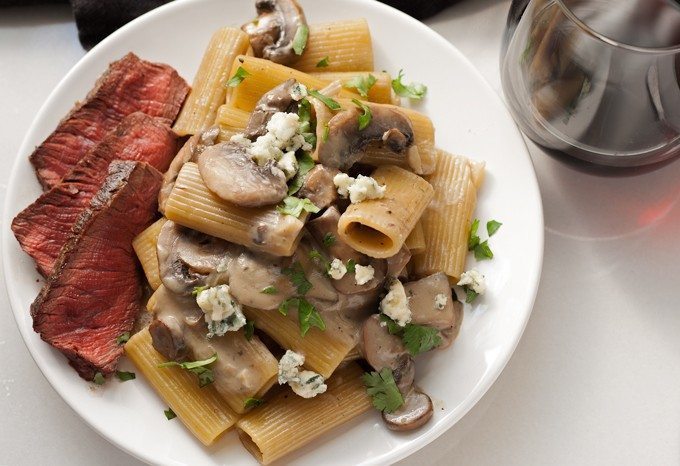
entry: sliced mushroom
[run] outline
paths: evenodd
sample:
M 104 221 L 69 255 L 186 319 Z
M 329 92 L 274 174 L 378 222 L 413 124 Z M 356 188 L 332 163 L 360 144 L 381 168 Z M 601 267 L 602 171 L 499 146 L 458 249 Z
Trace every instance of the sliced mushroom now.
M 458 335 L 463 319 L 462 304 L 452 297 L 451 289 L 446 275 L 440 272 L 413 282 L 404 284 L 404 288 L 409 299 L 409 305 L 412 315 L 412 323 L 437 328 L 440 332 L 443 342 L 438 348 L 442 349 L 448 347 Z M 443 295 L 445 300 L 443 306 L 437 306 L 437 295 Z
M 298 82 L 294 79 L 289 79 L 264 94 L 257 103 L 249 119 L 244 132 L 245 137 L 253 141 L 267 133 L 267 124 L 275 113 L 280 112 L 297 112 L 298 103 L 291 97 L 291 90 Z
M 159 209 L 161 213 L 165 214 L 165 205 L 170 194 L 173 188 L 179 173 L 184 164 L 190 161 L 195 162 L 202 151 L 208 146 L 214 145 L 219 133 L 219 127 L 214 126 L 203 132 L 191 136 L 185 143 L 174 158 L 163 178 L 163 183 L 159 193 L 158 199 Z
M 152 344 L 155 349 L 168 360 L 181 361 L 186 359 L 188 353 L 182 332 L 182 328 L 178 320 L 175 317 L 169 316 L 162 320 L 158 319 L 154 319 L 151 323 L 148 328 L 152 338 Z
M 392 413 L 383 412 L 383 419 L 390 430 L 398 431 L 406 431 L 415 429 L 420 427 L 429 421 L 433 414 L 433 406 L 430 397 L 426 394 L 413 389 L 404 398 L 404 404 L 396 411 Z
M 282 267 L 291 261 L 255 253 L 245 249 L 237 258 L 230 263 L 228 272 L 231 295 L 238 300 L 241 304 L 258 309 L 269 310 L 277 309 L 282 301 L 294 295 L 294 290 L 288 278 L 282 272 Z M 263 292 L 267 287 L 272 287 L 270 292 Z
M 406 155 L 409 148 L 413 145 L 414 139 L 413 127 L 408 117 L 403 113 L 395 108 L 387 106 L 367 103 L 372 115 L 370 123 L 360 131 L 358 121 L 361 111 L 356 107 L 350 107 L 334 115 L 328 123 L 328 136 L 325 141 L 322 139 L 318 141 L 318 159 L 322 164 L 345 171 L 362 158 L 366 147 L 371 141 L 382 141 L 383 145 L 396 154 Z
M 336 169 L 326 167 L 321 164 L 317 164 L 313 169 L 309 171 L 303 184 L 298 194 L 299 197 L 309 199 L 315 205 L 321 209 L 325 209 L 335 202 L 338 198 L 337 189 L 333 181 L 334 176 L 340 172 Z
M 390 277 L 399 277 L 402 273 L 406 267 L 412 256 L 410 251 L 406 245 L 404 245 L 397 254 L 387 259 L 387 275 Z
M 202 178 L 208 188 L 219 197 L 238 206 L 253 207 L 276 204 L 286 197 L 287 193 L 286 175 L 278 168 L 272 159 L 262 167 L 251 159 L 243 145 L 233 142 L 225 142 L 206 148 L 198 159 L 198 167 Z
M 256 57 L 264 58 L 280 64 L 288 65 L 296 61 L 298 57 L 293 49 L 293 42 L 298 29 L 303 26 L 307 26 L 306 18 L 302 9 L 295 0 L 257 0 L 255 5 L 258 16 L 256 20 L 242 26 L 243 31 L 249 35 L 252 48 Z
M 164 285 L 172 292 L 182 295 L 190 294 L 195 286 L 213 285 L 227 282 L 227 271 L 228 265 L 241 248 L 223 240 L 212 237 L 178 225 L 171 221 L 167 221 L 161 229 L 158 239 L 157 249 L 160 277 Z

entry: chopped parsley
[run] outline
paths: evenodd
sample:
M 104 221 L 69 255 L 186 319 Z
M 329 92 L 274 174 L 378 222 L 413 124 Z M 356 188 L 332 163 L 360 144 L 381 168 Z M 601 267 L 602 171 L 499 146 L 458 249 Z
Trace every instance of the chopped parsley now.
M 423 84 L 414 82 L 407 85 L 402 82 L 403 74 L 403 70 L 400 70 L 397 77 L 392 80 L 392 87 L 395 93 L 400 96 L 418 100 L 423 98 L 427 92 L 427 87 Z
M 502 225 L 502 223 L 495 220 L 489 220 L 486 225 L 488 236 L 490 237 L 494 235 Z
M 256 398 L 250 397 L 245 400 L 244 404 L 244 408 L 248 409 L 249 408 L 254 408 L 259 406 L 263 404 L 264 400 Z
M 377 81 L 375 77 L 371 74 L 366 75 L 358 75 L 352 78 L 345 83 L 343 87 L 350 89 L 356 89 L 362 97 L 367 97 L 369 91 Z
M 358 117 L 359 127 L 360 131 L 366 128 L 370 123 L 372 119 L 372 116 L 370 108 L 362 102 L 356 99 L 352 99 L 352 102 L 359 108 L 364 112 Z
M 301 334 L 303 338 L 313 325 L 323 331 L 326 329 L 325 323 L 318 311 L 314 306 L 303 297 L 295 297 L 284 300 L 279 307 L 279 312 L 286 317 L 291 306 L 296 307 L 298 311 L 298 318 Z
M 301 55 L 306 47 L 309 33 L 309 29 L 307 25 L 301 24 L 298 28 L 294 37 L 293 42 L 293 49 L 296 55 Z
M 168 410 L 164 410 L 164 413 L 167 420 L 171 420 L 175 418 L 177 416 L 171 408 L 166 409 Z
M 322 135 L 322 141 L 327 143 L 329 135 L 330 131 L 330 128 L 328 123 L 326 123 L 323 128 L 324 128 Z
M 481 243 L 475 246 L 474 250 L 474 254 L 475 258 L 479 261 L 493 258 L 493 253 L 488 244 L 488 240 L 486 240 Z
M 135 379 L 136 378 L 136 374 L 132 372 L 122 371 L 116 371 L 116 377 L 122 382 Z
M 329 56 L 326 56 L 316 64 L 316 67 L 319 68 L 324 68 L 329 66 Z
M 291 196 L 299 191 L 304 183 L 305 180 L 308 173 L 315 165 L 315 163 L 311 156 L 306 152 L 300 152 L 296 157 L 298 164 L 298 170 L 295 176 L 290 183 L 288 191 L 288 195 Z
M 331 233 L 329 232 L 324 235 L 324 236 L 322 240 L 324 246 L 329 247 L 335 244 L 336 240 L 335 236 Z
M 312 284 L 308 281 L 306 277 L 303 269 L 299 261 L 295 261 L 291 266 L 282 270 L 282 273 L 288 277 L 293 285 L 296 287 L 298 295 L 304 295 L 312 288 Z
M 94 376 L 93 377 L 92 382 L 96 384 L 97 385 L 102 385 L 104 384 L 106 380 L 104 376 L 101 372 L 96 372 Z
M 298 218 L 303 212 L 317 213 L 321 210 L 307 198 L 301 199 L 293 196 L 289 196 L 283 199 L 283 205 L 277 206 L 277 211 L 285 215 L 290 215 Z
M 477 297 L 478 295 L 479 294 L 470 287 L 466 285 L 462 287 L 464 288 L 463 289 L 466 293 L 466 297 L 465 302 L 469 304 L 473 302 Z
M 311 104 L 308 99 L 304 98 L 298 103 L 299 131 L 304 138 L 310 145 L 315 146 L 316 142 L 315 126 L 312 117 Z
M 278 293 L 278 289 L 275 286 L 271 285 L 266 287 L 261 290 L 261 293 L 269 295 L 277 294 Z
M 329 271 L 331 267 L 331 263 L 317 250 L 316 249 L 312 249 L 308 254 L 310 258 L 310 259 L 314 260 L 324 267 L 325 271 L 327 272 Z
M 346 266 L 348 274 L 349 273 L 355 273 L 356 267 L 356 263 L 353 259 L 349 259 Z
M 124 332 L 124 333 L 117 337 L 115 341 L 118 346 L 122 345 L 128 342 L 130 338 L 130 332 Z
M 399 326 L 393 319 L 383 314 L 380 314 L 381 321 L 386 323 L 389 334 L 400 336 L 407 350 L 414 356 L 428 351 L 442 344 L 442 340 L 438 329 L 433 327 L 408 323 L 403 327 Z
M 157 367 L 161 368 L 170 367 L 174 367 L 176 366 L 194 373 L 199 377 L 199 385 L 201 388 L 213 382 L 214 382 L 214 375 L 212 369 L 205 367 L 217 360 L 217 354 L 214 354 L 213 356 L 207 359 L 197 361 L 180 363 L 175 361 L 171 361 L 159 364 Z
M 362 377 L 362 381 L 367 388 L 367 392 L 372 398 L 373 405 L 377 410 L 388 413 L 392 413 L 401 407 L 404 403 L 403 398 L 397 386 L 391 369 L 387 368 L 383 368 L 378 372 L 365 373 Z
M 208 286 L 197 286 L 199 287 L 194 287 L 192 291 L 192 296 L 196 297 L 199 294 L 203 291 L 209 288 Z
M 251 74 L 242 67 L 240 65 L 237 70 L 233 76 L 227 81 L 226 86 L 229 87 L 237 87 L 246 77 Z
M 316 90 L 312 89 L 308 91 L 309 95 L 310 95 L 316 98 L 326 105 L 329 109 L 334 110 L 338 110 L 342 108 L 338 102 L 331 98 L 322 94 Z
M 250 341 L 252 338 L 254 334 L 254 329 L 255 329 L 254 325 L 254 321 L 250 320 L 246 320 L 246 324 L 244 327 L 244 335 L 246 339 L 246 340 Z

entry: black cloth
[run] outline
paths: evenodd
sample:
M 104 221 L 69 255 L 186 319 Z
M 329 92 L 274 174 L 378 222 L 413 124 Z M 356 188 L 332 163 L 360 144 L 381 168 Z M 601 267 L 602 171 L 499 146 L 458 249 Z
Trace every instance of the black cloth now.
M 72 6 L 81 44 L 85 49 L 89 49 L 120 27 L 135 18 L 172 0 L 70 0 Z M 433 15 L 456 2 L 458 0 L 380 0 L 397 8 L 418 19 L 423 19 Z M 0 6 L 26 6 L 44 3 L 68 3 L 68 0 L 0 0 Z

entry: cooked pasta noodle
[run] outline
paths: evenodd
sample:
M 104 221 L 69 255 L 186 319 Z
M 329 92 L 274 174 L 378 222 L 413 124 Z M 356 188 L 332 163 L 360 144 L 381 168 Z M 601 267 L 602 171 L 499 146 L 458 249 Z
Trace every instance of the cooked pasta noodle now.
M 386 187 L 384 198 L 368 200 L 355 204 L 351 204 L 341 216 L 338 225 L 338 233 L 343 240 L 354 249 L 375 258 L 385 258 L 393 256 L 399 251 L 432 198 L 433 192 L 432 186 L 421 177 L 398 167 L 388 165 L 380 167 L 371 175 L 378 183 Z
M 422 225 L 419 221 L 415 226 L 406 240 L 405 243 L 412 255 L 416 255 L 421 253 L 425 251 L 426 247 L 426 243 L 423 229 Z
M 322 72 L 312 72 L 311 75 L 328 83 L 338 80 L 345 84 L 349 81 L 355 78 L 360 77 L 367 78 L 370 74 L 376 79 L 375 83 L 368 89 L 368 100 L 372 102 L 392 104 L 396 101 L 393 93 L 391 84 L 392 78 L 388 73 L 384 72 L 332 72 L 324 71 Z
M 132 245 L 145 273 L 148 282 L 152 289 L 156 290 L 161 284 L 161 280 L 159 274 L 159 266 L 156 249 L 157 249 L 157 241 L 160 230 L 167 219 L 161 218 L 146 229 L 133 240 Z

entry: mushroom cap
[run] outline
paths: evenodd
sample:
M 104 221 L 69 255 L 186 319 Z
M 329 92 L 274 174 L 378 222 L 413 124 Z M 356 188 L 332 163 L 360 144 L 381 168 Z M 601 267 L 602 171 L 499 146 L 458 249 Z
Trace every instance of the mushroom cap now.
M 426 394 L 414 389 L 410 391 L 404 399 L 404 404 L 396 411 L 392 413 L 383 412 L 383 419 L 390 430 L 398 431 L 406 431 L 419 428 L 430 420 L 433 414 L 433 406 L 430 397 Z
M 295 0 L 257 0 L 255 5 L 258 16 L 257 20 L 243 25 L 241 29 L 249 35 L 252 48 L 256 57 L 267 59 L 276 63 L 288 65 L 296 61 L 298 57 L 293 49 L 293 42 L 299 27 L 307 24 L 303 10 Z
M 162 227 L 158 237 L 157 250 L 160 278 L 166 288 L 174 293 L 182 295 L 190 294 L 194 287 L 209 284 L 215 284 L 226 281 L 226 273 L 220 272 L 228 263 L 239 249 L 237 246 L 220 239 L 212 237 L 178 225 L 171 221 L 167 221 Z
M 328 137 L 324 140 L 317 141 L 318 149 L 318 159 L 324 165 L 345 171 L 362 158 L 367 145 L 374 141 L 382 141 L 383 145 L 396 154 L 406 155 L 406 150 L 414 143 L 414 131 L 410 119 L 402 112 L 392 107 L 368 103 L 364 103 L 370 110 L 372 115 L 370 123 L 360 131 L 358 121 L 361 111 L 356 107 L 350 107 L 334 115 L 328 123 Z
M 267 124 L 273 115 L 278 112 L 292 113 L 297 111 L 298 103 L 291 97 L 291 90 L 297 84 L 296 80 L 291 78 L 265 93 L 258 101 L 249 119 L 243 134 L 248 138 L 253 141 L 267 133 Z
M 152 338 L 152 344 L 155 349 L 168 360 L 175 361 L 180 361 L 185 359 L 188 355 L 188 350 L 185 343 L 182 332 L 182 328 L 176 318 L 172 317 L 168 317 L 162 320 L 158 319 L 154 319 L 151 323 L 148 328 Z
M 277 204 L 286 197 L 288 189 L 285 174 L 275 164 L 273 160 L 261 167 L 247 155 L 246 147 L 235 142 L 224 142 L 204 149 L 198 160 L 198 166 L 200 174 L 208 189 L 224 200 L 243 207 L 258 207 L 268 205 Z
M 294 291 L 289 279 L 282 272 L 282 265 L 286 260 L 254 253 L 245 249 L 238 257 L 229 264 L 229 281 L 231 294 L 243 305 L 265 310 L 276 310 L 283 300 L 293 296 Z M 262 292 L 268 285 L 276 288 L 276 293 L 270 294 Z
M 334 176 L 340 172 L 337 169 L 326 167 L 321 164 L 318 164 L 309 171 L 301 188 L 298 194 L 299 197 L 309 199 L 315 205 L 321 209 L 325 209 L 335 202 L 338 198 L 337 189 L 333 181 Z

